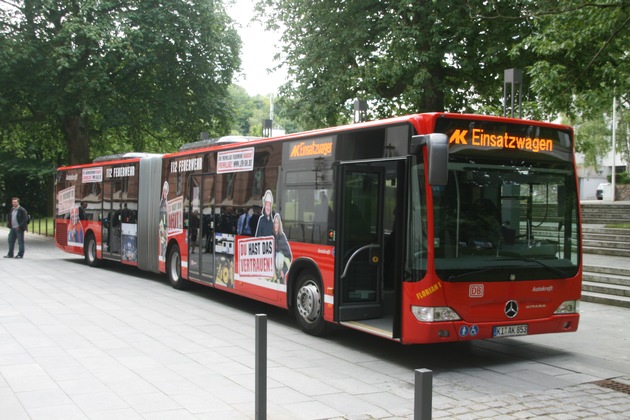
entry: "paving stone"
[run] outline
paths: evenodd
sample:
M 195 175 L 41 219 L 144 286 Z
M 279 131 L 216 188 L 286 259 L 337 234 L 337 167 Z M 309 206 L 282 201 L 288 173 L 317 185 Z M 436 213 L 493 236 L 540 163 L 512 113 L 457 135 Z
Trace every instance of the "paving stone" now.
M 163 277 L 137 273 L 130 269 L 94 269 L 84 266 L 80 258 L 59 252 L 49 241 L 28 236 L 29 259 L 0 263 L 0 418 L 15 419 L 85 418 L 96 419 L 254 419 L 255 390 L 253 315 L 262 308 L 269 313 L 267 384 L 267 413 L 270 420 L 297 419 L 413 419 L 414 369 L 422 365 L 433 370 L 432 418 L 513 420 L 539 418 L 570 419 L 624 419 L 630 411 L 630 395 L 591 383 L 608 378 L 630 385 L 630 363 L 627 352 L 629 310 L 588 303 L 582 306 L 583 320 L 577 334 L 547 335 L 481 341 L 462 346 L 405 346 L 345 330 L 320 339 L 299 332 L 285 310 L 254 303 L 250 305 L 203 287 L 186 293 L 173 291 Z M 6 229 L 0 226 L 0 243 L 6 243 Z

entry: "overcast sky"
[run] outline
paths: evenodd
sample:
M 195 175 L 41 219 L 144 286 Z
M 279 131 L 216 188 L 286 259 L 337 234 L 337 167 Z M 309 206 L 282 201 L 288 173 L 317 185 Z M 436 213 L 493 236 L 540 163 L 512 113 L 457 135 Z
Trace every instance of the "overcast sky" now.
M 284 83 L 285 77 L 284 73 L 275 72 L 270 74 L 266 71 L 274 66 L 273 56 L 277 53 L 275 46 L 278 42 L 279 35 L 265 31 L 260 23 L 250 22 L 253 16 L 255 0 L 235 0 L 235 4 L 228 8 L 228 14 L 242 27 L 238 30 L 243 43 L 241 55 L 243 75 L 237 78 L 235 83 L 245 88 L 249 95 L 261 95 L 276 94 L 279 86 Z

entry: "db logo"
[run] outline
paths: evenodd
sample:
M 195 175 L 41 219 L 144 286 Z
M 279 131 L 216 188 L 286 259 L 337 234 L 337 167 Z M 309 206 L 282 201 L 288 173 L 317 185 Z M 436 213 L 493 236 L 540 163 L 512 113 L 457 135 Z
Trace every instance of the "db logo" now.
M 469 287 L 469 297 L 472 298 L 480 298 L 484 296 L 484 285 L 482 284 L 471 284 Z

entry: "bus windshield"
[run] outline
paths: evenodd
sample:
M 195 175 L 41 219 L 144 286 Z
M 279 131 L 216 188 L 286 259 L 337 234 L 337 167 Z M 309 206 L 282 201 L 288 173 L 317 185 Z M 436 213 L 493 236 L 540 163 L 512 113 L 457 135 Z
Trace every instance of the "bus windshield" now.
M 449 165 L 448 184 L 443 187 L 433 187 L 434 207 L 434 234 L 435 265 L 438 276 L 445 281 L 510 281 L 558 278 L 570 278 L 577 274 L 579 264 L 578 243 L 578 207 L 574 173 L 572 163 L 566 161 L 514 160 L 497 160 L 452 156 Z

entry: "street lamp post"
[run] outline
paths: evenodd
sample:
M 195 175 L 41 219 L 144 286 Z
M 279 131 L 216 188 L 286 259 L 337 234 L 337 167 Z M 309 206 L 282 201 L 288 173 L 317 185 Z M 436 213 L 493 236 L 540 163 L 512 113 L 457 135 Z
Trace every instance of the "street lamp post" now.
M 616 175 L 616 81 L 615 83 L 613 98 L 613 102 L 612 125 L 612 162 L 611 185 L 612 189 L 611 194 L 611 201 L 615 201 Z
M 522 70 L 513 68 L 504 70 L 504 91 L 503 112 L 503 116 L 506 116 L 507 96 L 507 86 L 509 83 L 511 87 L 510 102 L 511 100 L 510 115 L 513 119 L 514 116 L 515 98 L 515 84 L 518 84 L 519 87 L 518 98 L 519 118 L 522 118 Z
M 365 121 L 367 112 L 367 101 L 358 99 L 357 98 L 354 102 L 354 122 L 357 123 Z

